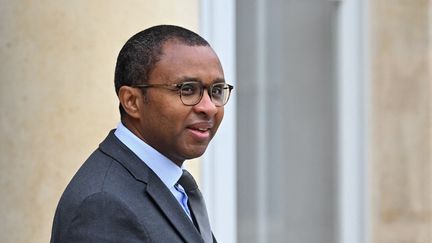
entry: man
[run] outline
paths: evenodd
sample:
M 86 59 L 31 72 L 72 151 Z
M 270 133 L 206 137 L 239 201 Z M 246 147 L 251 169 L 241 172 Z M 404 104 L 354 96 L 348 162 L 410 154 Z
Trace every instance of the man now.
M 115 86 L 120 104 L 121 123 L 107 137 L 81 167 L 72 180 L 61 197 L 54 220 L 51 239 L 51 243 L 72 242 L 215 242 L 208 220 L 206 209 L 200 193 L 189 173 L 181 168 L 185 160 L 201 156 L 217 130 L 224 113 L 223 107 L 228 100 L 233 87 L 225 83 L 223 71 L 218 57 L 206 41 L 198 35 L 178 26 L 163 25 L 149 28 L 131 37 L 124 46 L 118 56 L 115 74 Z

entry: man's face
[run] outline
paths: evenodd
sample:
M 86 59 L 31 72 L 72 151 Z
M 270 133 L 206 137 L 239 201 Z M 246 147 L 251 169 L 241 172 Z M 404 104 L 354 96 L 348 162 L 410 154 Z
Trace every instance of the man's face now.
M 184 106 L 177 91 L 160 88 L 148 88 L 144 94 L 143 108 L 140 112 L 140 123 L 138 129 L 144 141 L 180 166 L 184 160 L 198 157 L 202 155 L 216 132 L 224 115 L 224 107 L 216 107 L 212 102 L 206 89 L 200 102 L 193 106 Z M 189 46 L 176 41 L 168 41 L 162 46 L 163 53 L 149 76 L 148 84 L 172 84 L 190 81 L 199 81 L 207 88 L 214 83 L 224 81 L 224 74 L 218 58 L 211 48 L 207 46 Z

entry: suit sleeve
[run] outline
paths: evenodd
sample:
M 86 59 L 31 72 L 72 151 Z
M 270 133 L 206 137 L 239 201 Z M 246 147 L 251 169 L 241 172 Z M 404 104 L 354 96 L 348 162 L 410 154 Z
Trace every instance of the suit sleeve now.
M 134 212 L 132 212 L 126 204 L 119 199 L 105 192 L 101 192 L 92 195 L 82 202 L 71 222 L 66 233 L 61 243 L 65 242 L 67 243 L 78 242 L 82 243 L 93 242 L 114 242 L 118 243 L 125 242 L 151 242 L 146 231 L 139 222 Z

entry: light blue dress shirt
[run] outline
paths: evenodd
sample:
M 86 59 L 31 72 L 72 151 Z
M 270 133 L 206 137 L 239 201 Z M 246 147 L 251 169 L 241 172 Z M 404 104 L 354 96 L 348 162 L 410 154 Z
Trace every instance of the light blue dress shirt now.
M 117 138 L 124 144 L 144 162 L 161 180 L 175 197 L 190 219 L 191 219 L 190 212 L 187 203 L 188 199 L 186 194 L 182 186 L 177 183 L 183 173 L 182 168 L 179 167 L 173 162 L 149 145 L 139 138 L 134 134 L 120 122 L 117 127 L 116 131 L 114 133 Z

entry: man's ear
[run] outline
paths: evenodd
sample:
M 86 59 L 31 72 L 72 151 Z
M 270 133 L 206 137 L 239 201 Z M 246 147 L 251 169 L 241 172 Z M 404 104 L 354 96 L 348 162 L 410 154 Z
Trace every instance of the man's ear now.
M 135 88 L 128 86 L 123 86 L 119 88 L 118 96 L 119 100 L 123 108 L 127 114 L 131 117 L 136 118 L 138 119 L 140 116 L 140 112 L 139 112 L 142 107 L 140 102 L 142 102 L 142 94 L 140 89 Z

